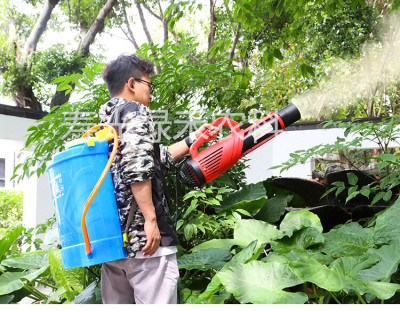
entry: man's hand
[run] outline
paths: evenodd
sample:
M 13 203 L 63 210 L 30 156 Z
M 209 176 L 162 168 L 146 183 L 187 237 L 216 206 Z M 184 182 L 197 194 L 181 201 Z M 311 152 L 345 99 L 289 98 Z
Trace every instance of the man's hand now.
M 131 185 L 131 189 L 135 199 L 142 213 L 145 220 L 144 225 L 144 231 L 146 235 L 147 240 L 146 244 L 141 251 L 143 252 L 145 256 L 150 256 L 154 254 L 158 248 L 160 243 L 161 238 L 157 222 L 156 216 L 155 209 L 152 199 L 152 195 L 151 180 L 149 179 L 142 182 L 136 182 Z
M 158 226 L 156 220 L 152 220 L 154 221 L 145 221 L 144 226 L 144 230 L 146 235 L 147 241 L 146 245 L 145 245 L 141 251 L 144 253 L 144 256 L 151 256 L 156 252 L 159 247 L 161 238 Z
M 190 133 L 189 137 L 192 142 L 199 138 L 201 135 L 205 135 L 210 136 L 209 140 L 215 139 L 218 132 L 219 132 L 220 128 L 207 123 L 208 124 L 203 124 L 199 129 L 194 132 Z M 185 140 L 183 140 L 173 145 L 168 147 L 168 150 L 172 156 L 177 162 L 181 157 L 189 152 L 189 148 Z M 204 134 L 202 133 L 205 132 Z
M 202 132 L 207 132 L 206 130 L 208 129 L 208 133 L 211 138 L 211 139 L 215 139 L 218 132 L 219 132 L 220 128 L 218 127 L 216 127 L 208 123 L 207 124 L 203 124 L 199 129 L 194 132 L 196 136 L 196 140 L 197 139 L 204 133 Z

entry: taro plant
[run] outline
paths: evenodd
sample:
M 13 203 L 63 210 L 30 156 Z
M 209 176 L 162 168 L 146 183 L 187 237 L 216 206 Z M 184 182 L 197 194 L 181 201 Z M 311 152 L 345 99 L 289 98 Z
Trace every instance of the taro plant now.
M 19 303 L 24 298 L 28 298 L 34 303 L 99 303 L 101 300 L 100 290 L 97 286 L 97 279 L 96 272 L 89 272 L 84 268 L 76 268 L 65 270 L 62 269 L 61 251 L 58 247 L 57 241 L 58 239 L 54 234 L 54 230 L 49 230 L 43 242 L 34 236 L 44 232 L 55 221 L 50 219 L 46 224 L 40 225 L 36 228 L 32 229 L 26 229 L 20 224 L 15 224 L 8 228 L 0 238 L 0 304 Z M 35 246 L 36 251 L 30 251 L 31 243 Z M 46 251 L 40 248 L 46 244 Z M 94 267 L 94 270 L 99 269 L 99 267 Z
M 237 222 L 234 229 L 233 238 L 208 241 L 197 246 L 178 260 L 181 270 L 191 271 L 195 275 L 200 271 L 207 271 L 210 281 L 204 280 L 202 286 L 186 283 L 193 287 L 182 290 L 181 294 L 182 302 L 191 303 L 222 303 L 226 302 L 255 303 L 369 303 L 399 302 L 399 296 L 395 294 L 400 290 L 398 268 L 400 261 L 400 246 L 398 236 L 400 229 L 400 199 L 378 216 L 374 227 L 365 228 L 355 222 L 343 224 L 324 234 L 319 217 L 305 209 L 288 213 L 278 227 L 263 221 L 251 219 L 242 219 Z

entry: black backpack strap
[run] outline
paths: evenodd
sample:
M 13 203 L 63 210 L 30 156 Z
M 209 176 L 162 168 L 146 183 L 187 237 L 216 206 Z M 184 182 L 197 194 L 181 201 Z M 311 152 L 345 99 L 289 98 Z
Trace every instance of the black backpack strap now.
M 117 108 L 114 107 L 114 109 L 107 123 L 113 126 L 117 131 L 118 135 L 121 135 L 120 129 L 120 125 L 122 125 L 122 120 L 125 114 L 125 113 L 133 111 L 138 111 L 138 108 L 136 103 L 127 101 L 121 105 Z

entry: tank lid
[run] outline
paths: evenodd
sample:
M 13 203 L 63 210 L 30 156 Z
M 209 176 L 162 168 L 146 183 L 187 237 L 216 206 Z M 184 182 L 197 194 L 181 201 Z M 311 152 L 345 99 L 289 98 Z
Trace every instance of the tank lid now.
M 65 149 L 67 150 L 73 147 L 85 144 L 89 142 L 90 145 L 90 142 L 88 141 L 94 141 L 92 142 L 99 141 L 99 139 L 95 137 L 86 137 L 82 138 L 76 139 L 66 143 L 65 145 Z

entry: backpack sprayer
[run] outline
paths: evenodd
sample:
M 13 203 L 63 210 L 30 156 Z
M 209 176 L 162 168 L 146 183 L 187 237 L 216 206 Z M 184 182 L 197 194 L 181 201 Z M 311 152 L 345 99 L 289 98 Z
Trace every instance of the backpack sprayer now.
M 185 185 L 192 187 L 198 187 L 215 179 L 237 163 L 239 159 L 256 149 L 282 132 L 288 126 L 301 119 L 301 114 L 295 105 L 291 104 L 276 113 L 271 112 L 264 118 L 259 120 L 246 128 L 241 128 L 237 122 L 227 118 L 223 117 L 217 119 L 211 123 L 214 126 L 228 126 L 231 130 L 231 134 L 199 153 L 198 150 L 205 142 L 213 139 L 206 130 L 193 144 L 190 148 L 191 159 L 187 160 L 179 173 Z
M 65 151 L 55 154 L 49 163 L 47 170 L 62 248 L 61 252 L 64 269 L 89 266 L 126 257 L 125 241 L 122 236 L 113 184 L 110 172 L 110 168 L 118 148 L 118 135 L 116 130 L 110 125 L 103 124 L 94 126 L 85 133 L 82 138 L 68 142 L 65 146 Z M 113 150 L 109 156 L 109 140 L 114 140 Z M 96 137 L 89 136 L 96 132 Z

